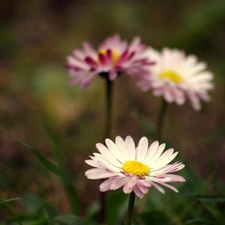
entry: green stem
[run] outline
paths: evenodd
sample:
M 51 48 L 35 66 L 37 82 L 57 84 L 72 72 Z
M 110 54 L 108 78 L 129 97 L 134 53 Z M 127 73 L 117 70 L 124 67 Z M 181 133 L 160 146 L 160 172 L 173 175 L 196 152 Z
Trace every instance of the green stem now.
M 127 213 L 126 221 L 125 225 L 131 225 L 132 218 L 134 206 L 135 200 L 135 193 L 133 192 L 131 192 L 129 198 L 128 208 Z
M 107 75 L 105 78 L 106 82 L 106 97 L 105 102 L 106 100 L 106 119 L 105 124 L 104 141 L 106 138 L 110 138 L 111 134 L 111 130 L 112 112 L 112 83 L 109 79 Z M 105 204 L 106 200 L 106 193 L 104 192 L 100 192 L 100 224 L 104 224 L 105 222 L 106 214 L 105 210 L 106 206 Z M 100 181 L 103 182 L 103 180 Z
M 112 118 L 112 92 L 113 88 L 112 84 L 113 84 L 109 79 L 107 75 L 106 80 L 106 119 L 105 130 L 104 139 L 106 138 L 110 138 L 111 134 L 111 126 L 112 122 L 111 124 Z
M 166 101 L 163 98 L 162 100 L 161 107 L 158 120 L 157 124 L 156 137 L 159 142 L 161 140 L 162 132 L 163 125 L 165 117 L 167 106 L 168 105 Z
M 18 218 L 9 207 L 6 206 L 6 204 L 3 204 L 2 208 L 3 206 L 14 218 L 18 223 L 19 225 L 23 225 Z M 1 200 L 0 198 L 0 202 L 4 202 Z

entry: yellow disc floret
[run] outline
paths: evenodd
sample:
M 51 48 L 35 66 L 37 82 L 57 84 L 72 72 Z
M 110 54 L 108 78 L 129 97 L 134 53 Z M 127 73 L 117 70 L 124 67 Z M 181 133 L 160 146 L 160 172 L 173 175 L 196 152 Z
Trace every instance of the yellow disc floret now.
M 173 71 L 171 71 L 167 70 L 169 71 L 164 71 L 160 73 L 159 77 L 162 78 L 167 78 L 174 82 L 175 83 L 180 83 L 182 81 L 182 77 L 177 73 Z
M 150 171 L 150 168 L 146 165 L 142 163 L 135 160 L 129 160 L 131 161 L 126 161 L 123 165 L 122 167 L 123 171 L 127 174 L 131 174 L 135 175 L 139 177 L 142 177 L 148 175 Z
M 111 49 L 112 55 L 113 64 L 114 63 L 116 63 L 120 56 L 116 51 Z M 99 53 L 105 56 L 107 51 L 107 49 L 101 49 L 100 48 Z

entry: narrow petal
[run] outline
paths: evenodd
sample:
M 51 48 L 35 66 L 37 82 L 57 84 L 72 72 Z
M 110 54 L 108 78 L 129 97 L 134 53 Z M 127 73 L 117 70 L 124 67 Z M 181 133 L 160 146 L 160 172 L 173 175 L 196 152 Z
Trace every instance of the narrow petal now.
M 123 139 L 119 136 L 117 136 L 115 140 L 115 142 L 117 146 L 124 158 L 124 159 L 129 160 L 129 155 L 127 147 Z
M 120 188 L 126 184 L 128 182 L 129 178 L 127 177 L 123 177 L 125 178 L 116 178 L 115 177 L 114 182 L 111 183 L 110 188 L 111 190 L 115 190 Z
M 115 157 L 111 152 L 110 150 L 106 148 L 103 144 L 99 143 L 98 144 L 97 142 L 96 147 L 99 151 L 104 157 L 105 159 L 115 166 L 120 167 L 121 167 L 121 164 Z
M 153 142 L 150 146 L 148 150 L 148 152 L 143 162 L 143 163 L 148 164 L 148 163 L 155 154 L 156 153 L 158 149 L 159 143 L 160 142 L 157 141 Z
M 165 144 L 161 144 L 158 148 L 157 152 L 155 153 L 153 157 L 152 157 L 148 163 L 151 167 L 151 163 L 152 164 L 159 158 L 163 151 L 165 147 Z
M 173 186 L 166 183 L 159 183 L 162 185 L 171 189 L 176 192 L 178 192 L 178 190 Z
M 136 153 L 135 144 L 133 140 L 130 136 L 127 136 L 125 140 L 125 143 L 127 147 L 129 155 L 129 159 L 131 160 L 135 160 L 136 156 L 135 158 Z
M 151 168 L 155 168 L 154 169 L 165 166 L 166 165 L 172 161 L 176 156 L 179 153 L 177 152 L 173 154 L 174 149 L 169 149 L 163 153 L 158 159 L 156 162 L 151 164 Z
M 128 181 L 126 185 L 130 188 L 133 188 L 137 183 L 137 179 L 134 175 L 134 177 L 131 177 L 129 181 Z
M 107 140 L 105 141 L 107 146 L 118 160 L 122 163 L 124 163 L 125 159 L 123 155 L 114 142 L 109 139 L 105 139 Z
M 136 196 L 137 196 L 142 199 L 144 197 L 144 193 L 140 190 L 139 186 L 136 185 L 133 190 Z
M 138 161 L 143 161 L 145 158 L 147 153 L 148 147 L 148 141 L 146 137 L 142 137 L 139 142 L 137 148 L 136 153 L 136 157 Z
M 165 193 L 164 189 L 157 184 L 153 182 L 151 183 L 152 185 L 153 186 L 159 191 L 164 194 Z
M 126 195 L 127 194 L 131 193 L 133 189 L 131 188 L 126 184 L 123 186 L 123 191 Z
M 104 192 L 110 190 L 110 186 L 111 186 L 114 180 L 110 178 L 106 180 L 101 183 L 99 187 L 100 191 Z

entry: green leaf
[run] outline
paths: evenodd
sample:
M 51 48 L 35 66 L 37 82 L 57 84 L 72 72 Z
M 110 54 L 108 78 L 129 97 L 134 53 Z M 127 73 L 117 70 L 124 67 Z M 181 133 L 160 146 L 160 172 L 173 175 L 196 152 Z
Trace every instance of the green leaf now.
M 200 218 L 193 218 L 195 219 L 191 219 L 180 224 L 181 225 L 187 225 L 196 224 L 196 223 L 204 225 L 208 224 L 212 224 L 204 219 Z
M 55 156 L 58 162 L 60 168 L 63 168 L 62 156 L 61 156 L 57 139 L 53 134 L 51 130 L 48 125 L 44 122 L 43 121 L 43 125 L 45 129 L 47 135 L 51 142 L 54 153 Z
M 62 163 L 61 158 L 59 155 L 60 153 L 58 147 L 58 146 L 55 141 L 54 143 L 55 143 L 53 147 L 56 148 L 53 150 L 57 151 L 54 153 L 57 153 L 57 160 L 59 164 L 58 166 L 57 166 L 52 163 L 33 148 L 28 145 L 24 143 L 19 141 L 14 141 L 17 143 L 27 148 L 33 152 L 40 161 L 48 170 L 57 175 L 61 178 L 68 195 L 68 198 L 70 202 L 73 214 L 78 212 L 78 198 L 76 193 L 73 188 L 73 186 L 65 175 Z M 53 136 L 50 132 L 50 129 L 49 131 L 49 135 L 51 135 L 53 142 L 54 137 Z
M 9 202 L 16 201 L 22 199 L 19 197 L 15 198 L 13 198 L 2 201 L 0 199 L 0 206 L 3 205 L 4 205 Z
M 70 214 L 68 215 L 62 215 L 55 217 L 51 223 L 49 224 L 52 225 L 87 225 L 87 222 L 83 219 L 74 215 L 70 215 Z
M 33 152 L 39 160 L 48 170 L 57 175 L 64 178 L 63 173 L 59 168 L 59 167 L 55 165 L 52 163 L 37 151 L 35 149 L 24 143 L 19 141 L 14 141 L 17 143 L 25 147 Z
M 195 199 L 195 200 L 207 202 L 224 202 L 225 200 L 225 196 L 219 195 L 191 195 L 193 196 L 189 196 L 191 197 Z

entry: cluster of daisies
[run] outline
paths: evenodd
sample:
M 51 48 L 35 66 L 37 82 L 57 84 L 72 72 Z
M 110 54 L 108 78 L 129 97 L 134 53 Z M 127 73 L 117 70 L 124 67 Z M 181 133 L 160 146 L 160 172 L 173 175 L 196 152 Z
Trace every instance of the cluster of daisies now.
M 185 103 L 186 99 L 189 99 L 192 105 L 195 110 L 200 110 L 201 106 L 199 101 L 209 101 L 210 97 L 208 93 L 213 87 L 212 81 L 213 77 L 212 73 L 206 70 L 206 64 L 197 60 L 196 56 L 192 55 L 185 55 L 185 52 L 180 50 L 174 49 L 164 48 L 161 52 L 147 46 L 142 43 L 139 37 L 134 38 L 130 44 L 122 40 L 118 34 L 105 39 L 96 50 L 87 42 L 83 43 L 83 50 L 74 50 L 72 55 L 68 56 L 66 65 L 69 71 L 69 74 L 71 78 L 71 85 L 80 83 L 82 88 L 86 87 L 91 82 L 93 78 L 99 75 L 107 76 L 111 81 L 115 80 L 119 74 L 123 73 L 136 78 L 138 87 L 143 91 L 151 90 L 155 96 L 161 96 L 169 103 L 175 102 L 176 104 L 181 105 Z
M 104 40 L 99 46 L 96 51 L 89 43 L 85 42 L 82 50 L 74 50 L 72 55 L 67 58 L 67 66 L 71 80 L 71 85 L 79 83 L 83 89 L 88 86 L 95 76 L 101 75 L 105 77 L 112 82 L 122 73 L 135 78 L 138 87 L 143 91 L 151 90 L 155 96 L 161 96 L 169 103 L 175 102 L 177 104 L 182 106 L 188 98 L 196 111 L 201 109 L 200 101 L 210 101 L 209 92 L 213 87 L 212 81 L 213 77 L 212 73 L 206 70 L 206 64 L 198 61 L 194 55 L 187 55 L 182 51 L 175 49 L 164 48 L 161 52 L 154 49 L 143 44 L 138 36 L 130 44 L 122 40 L 119 35 L 115 35 Z M 141 199 L 151 186 L 164 193 L 163 187 L 167 187 L 177 192 L 177 189 L 169 183 L 177 183 L 186 181 L 183 177 L 174 173 L 182 169 L 185 165 L 180 162 L 171 163 L 178 153 L 171 149 L 165 150 L 165 144 L 159 144 L 158 141 L 153 142 L 150 146 L 146 137 L 141 138 L 136 148 L 132 138 L 128 135 L 124 140 L 119 136 L 117 136 L 114 143 L 111 139 L 105 139 L 105 145 L 99 143 L 95 146 L 100 153 L 94 153 L 86 163 L 95 168 L 86 171 L 86 176 L 90 179 L 102 179 L 103 181 L 100 186 L 100 191 L 116 190 L 122 187 L 125 194 L 133 192 Z

